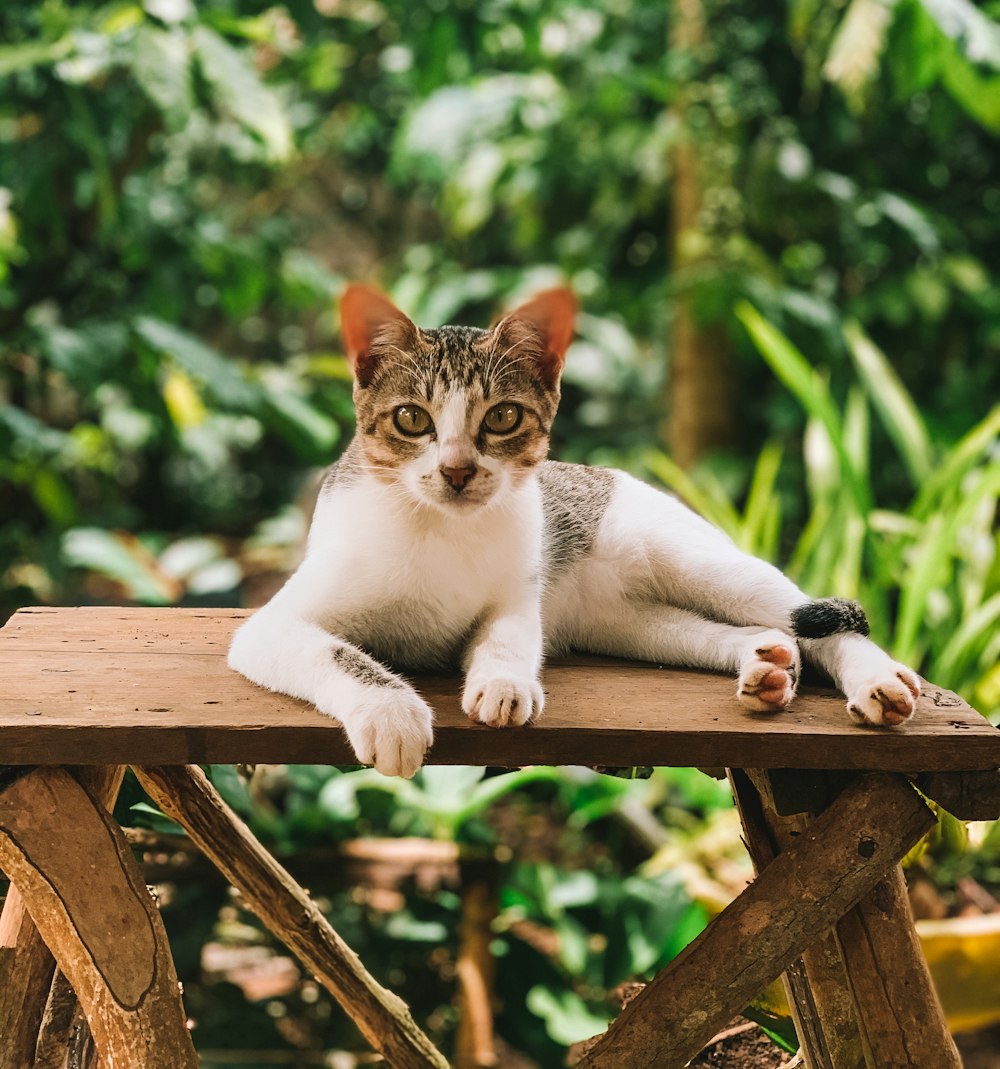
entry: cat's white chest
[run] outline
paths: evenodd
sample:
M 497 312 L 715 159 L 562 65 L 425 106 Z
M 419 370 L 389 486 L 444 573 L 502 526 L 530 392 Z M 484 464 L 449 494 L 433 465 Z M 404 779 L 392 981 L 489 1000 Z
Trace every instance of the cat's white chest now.
M 444 668 L 456 664 L 483 618 L 511 586 L 528 582 L 539 572 L 541 547 L 541 508 L 537 492 L 519 495 L 517 506 L 448 515 L 418 512 L 368 487 L 340 489 L 330 496 L 310 536 L 309 554 L 324 558 L 331 578 L 323 626 L 381 658 L 411 668 Z

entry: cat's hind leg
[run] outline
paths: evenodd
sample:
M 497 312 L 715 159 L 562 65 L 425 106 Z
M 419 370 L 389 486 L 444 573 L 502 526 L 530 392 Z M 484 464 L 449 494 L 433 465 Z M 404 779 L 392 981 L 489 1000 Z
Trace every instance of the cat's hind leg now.
M 921 678 L 909 668 L 896 661 L 865 636 L 853 632 L 801 640 L 806 659 L 826 672 L 846 695 L 848 713 L 857 722 L 866 724 L 896 726 L 905 722 L 913 715 L 921 689 Z
M 795 696 L 800 666 L 800 653 L 795 638 L 779 629 L 756 626 L 736 626 L 705 618 L 696 612 L 656 602 L 624 598 L 604 605 L 601 610 L 572 615 L 557 632 L 562 645 L 581 650 L 672 665 L 726 671 L 737 675 L 737 697 L 747 709 L 757 712 L 776 712 L 786 707 Z

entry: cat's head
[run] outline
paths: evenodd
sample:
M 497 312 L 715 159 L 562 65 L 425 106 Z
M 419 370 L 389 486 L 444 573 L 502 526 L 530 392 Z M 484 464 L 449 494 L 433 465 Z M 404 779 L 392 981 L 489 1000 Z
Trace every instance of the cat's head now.
M 567 288 L 550 289 L 515 310 L 489 330 L 450 326 L 432 330 L 419 329 L 378 290 L 352 283 L 341 298 L 342 334 L 355 379 L 354 396 L 360 446 L 367 468 L 381 480 L 402 487 L 414 500 L 451 511 L 472 509 L 503 500 L 505 490 L 521 482 L 547 454 L 550 430 L 559 400 L 559 381 L 566 350 L 572 338 L 577 301 Z

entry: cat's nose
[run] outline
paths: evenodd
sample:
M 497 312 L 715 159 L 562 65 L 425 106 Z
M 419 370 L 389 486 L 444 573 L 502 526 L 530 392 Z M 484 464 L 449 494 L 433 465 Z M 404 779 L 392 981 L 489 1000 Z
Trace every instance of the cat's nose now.
M 441 466 L 439 470 L 444 478 L 454 490 L 461 492 L 474 477 L 478 469 L 473 465 L 469 465 L 462 467 L 453 467 Z

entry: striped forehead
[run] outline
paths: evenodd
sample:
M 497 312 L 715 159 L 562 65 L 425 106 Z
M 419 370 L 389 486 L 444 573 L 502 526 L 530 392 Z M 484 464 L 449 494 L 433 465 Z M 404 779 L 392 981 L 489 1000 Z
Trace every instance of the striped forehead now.
M 477 328 L 447 326 L 434 330 L 425 330 L 421 332 L 428 351 L 428 396 L 439 395 L 442 390 L 448 391 L 458 388 L 469 390 L 475 383 L 487 387 L 483 381 L 485 344 L 489 332 Z

